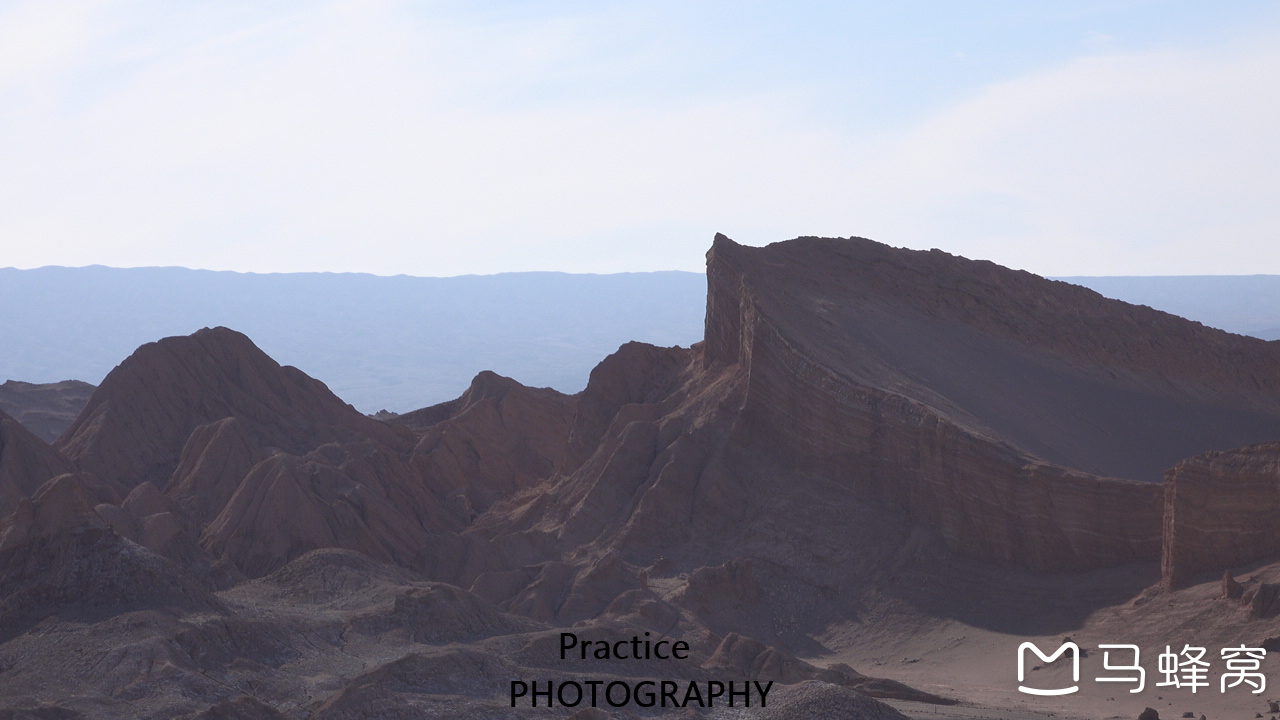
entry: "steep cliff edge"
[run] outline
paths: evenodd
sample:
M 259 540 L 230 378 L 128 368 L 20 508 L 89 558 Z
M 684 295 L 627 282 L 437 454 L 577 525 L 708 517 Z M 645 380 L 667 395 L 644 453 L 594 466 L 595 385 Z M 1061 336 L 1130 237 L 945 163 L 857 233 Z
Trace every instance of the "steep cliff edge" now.
M 1152 480 L 1187 454 L 1280 437 L 1280 353 L 1272 344 L 1219 331 L 1157 311 L 1104 298 L 1089 290 L 945 253 L 894 249 L 870 241 L 803 238 L 758 249 L 741 247 L 720 235 L 708 257 L 707 362 L 746 365 L 751 378 L 741 425 L 755 446 L 766 445 L 792 465 L 834 478 L 904 510 L 962 553 L 1039 570 L 1078 570 L 1154 557 L 1162 530 L 1159 494 L 1155 486 L 1118 479 Z M 1164 517 L 1166 545 L 1177 521 Z
M 719 362 L 751 362 L 752 343 L 763 328 L 810 362 L 859 384 L 897 394 L 933 408 L 970 432 L 991 436 L 1046 461 L 1091 474 L 1158 482 L 1165 469 L 1189 455 L 1214 449 L 1226 449 L 1280 437 L 1280 348 L 1261 340 L 1226 333 L 1169 314 L 1107 298 L 1085 288 L 941 252 L 898 249 L 863 239 L 801 238 L 760 248 L 742 247 L 719 235 L 708 256 L 707 357 Z
M 934 538 L 961 555 L 1038 572 L 1073 572 L 1159 558 L 1162 529 L 1161 471 L 1191 452 L 1280 437 L 1280 352 L 1265 342 L 1231 335 L 1156 311 L 1107 299 L 1084 288 L 942 253 L 896 249 L 866 240 L 804 238 L 753 249 L 718 236 L 709 254 L 705 342 L 687 350 L 629 344 L 602 362 L 579 398 L 564 467 L 545 488 L 497 504 L 464 532 L 472 550 L 457 580 L 511 610 L 561 622 L 589 616 L 643 578 L 668 577 L 738 559 L 752 561 L 775 581 L 783 575 L 830 588 L 900 562 Z M 837 557 L 848 561 L 843 579 L 821 566 Z
M 1208 571 L 1217 573 L 1280 553 L 1280 442 L 1269 442 L 1224 452 L 1210 452 L 1184 460 L 1169 470 L 1165 478 L 1164 536 L 1162 560 L 1163 583 L 1173 589 L 1184 587 L 1195 575 Z

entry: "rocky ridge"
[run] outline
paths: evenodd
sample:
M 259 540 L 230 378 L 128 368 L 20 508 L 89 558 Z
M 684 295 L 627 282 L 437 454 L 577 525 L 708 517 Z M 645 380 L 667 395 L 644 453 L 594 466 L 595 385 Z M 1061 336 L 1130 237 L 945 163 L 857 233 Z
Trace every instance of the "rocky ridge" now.
M 817 707 L 884 714 L 865 695 L 943 702 L 938 696 L 828 662 L 818 633 L 930 568 L 939 584 L 964 583 L 961 567 L 1005 568 L 1004 573 L 1085 572 L 1170 556 L 1171 537 L 1195 538 L 1195 490 L 1184 491 L 1171 521 L 1168 489 L 1148 480 L 1179 452 L 1235 447 L 1280 433 L 1280 350 L 989 263 L 891 248 L 864 240 L 805 239 L 747 249 L 719 235 L 708 257 L 706 340 L 688 349 L 628 343 L 598 364 L 584 392 L 572 397 L 482 372 L 459 399 L 382 422 L 362 415 L 298 369 L 280 366 L 239 333 L 220 327 L 144 345 L 107 377 L 54 448 L 0 417 L 0 501 L 10 502 L 0 529 L 0 668 L 20 657 L 45 658 L 0 684 L 0 701 L 62 701 L 55 684 L 90 688 L 69 712 L 98 717 L 484 717 L 496 712 L 510 677 L 565 675 L 555 651 L 559 627 L 619 639 L 643 632 L 688 640 L 689 662 L 627 669 L 635 677 L 776 679 L 800 714 Z M 1181 564 L 1220 572 L 1222 561 L 1272 548 L 1259 504 L 1259 539 L 1241 550 L 1229 544 Z M 1256 473 L 1257 503 L 1266 499 L 1270 469 L 1205 457 L 1173 472 Z M 621 671 L 616 662 L 573 669 L 603 678 Z M 51 631 L 67 641 L 36 650 Z M 70 660 L 72 647 L 94 661 Z

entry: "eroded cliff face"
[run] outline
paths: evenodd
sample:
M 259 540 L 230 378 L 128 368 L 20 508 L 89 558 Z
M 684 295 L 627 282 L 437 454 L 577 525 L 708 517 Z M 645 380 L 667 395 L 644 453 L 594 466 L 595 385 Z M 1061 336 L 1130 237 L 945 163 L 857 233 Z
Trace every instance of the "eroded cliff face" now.
M 1183 587 L 1197 574 L 1212 572 L 1216 574 L 1280 553 L 1280 442 L 1269 442 L 1225 452 L 1211 452 L 1183 460 L 1167 472 L 1165 482 L 1164 531 L 1162 573 L 1165 586 L 1174 589 Z
M 1227 447 L 1280 432 L 1279 358 L 1269 344 L 1228 335 L 1168 315 L 1103 298 L 1087 290 L 943 253 L 896 250 L 869 241 L 802 239 L 764 248 L 742 248 L 721 235 L 709 253 L 706 340 L 689 351 L 628 345 L 598 366 L 578 403 L 566 463 L 543 491 L 511 497 L 465 531 L 471 552 L 457 581 L 484 589 L 494 601 L 556 619 L 594 595 L 596 605 L 648 575 L 709 567 L 749 553 L 798 568 L 840 543 L 853 544 L 868 565 L 893 559 L 920 530 L 962 555 L 1039 572 L 1072 572 L 1158 558 L 1164 517 L 1161 487 L 1151 480 L 1190 448 Z M 807 527 L 833 507 L 837 515 L 807 535 L 808 554 L 777 547 L 778 527 Z M 866 517 L 877 508 L 889 510 L 867 532 Z
M 778 336 L 767 343 L 859 385 L 886 391 L 926 405 L 971 432 L 1001 441 L 1037 458 L 1090 474 L 1159 482 L 1165 469 L 1189 455 L 1271 440 L 1280 432 L 1280 350 L 1271 343 L 1218 331 L 1162 312 L 1109 299 L 1084 288 L 936 251 L 924 252 L 898 249 L 861 239 L 802 238 L 761 248 L 742 247 L 720 235 L 708 256 L 707 358 L 722 362 L 749 361 L 761 327 Z
M 1155 560 L 1163 544 L 1167 577 L 1180 577 L 1280 551 L 1277 444 L 1198 456 L 1176 466 L 1163 486 L 1148 480 L 1189 453 L 1280 436 L 1280 349 L 1023 273 L 936 252 L 898 250 L 859 239 L 800 239 L 763 248 L 743 248 L 720 236 L 709 254 L 706 340 L 688 349 L 628 343 L 598 364 L 585 390 L 573 397 L 482 372 L 458 399 L 382 422 L 361 415 L 302 372 L 276 364 L 241 334 L 219 328 L 143 346 L 107 377 L 56 451 L 0 416 L 0 506 L 0 580 L 14 591 L 0 598 L 1 656 L 45 658 L 20 676 L 43 697 L 60 697 L 48 670 L 67 664 L 28 630 L 64 610 L 107 671 L 86 681 L 103 698 L 129 697 L 185 713 L 305 707 L 317 717 L 411 716 L 443 697 L 481 715 L 505 703 L 492 689 L 530 669 L 556 667 L 557 630 L 569 626 L 611 638 L 646 631 L 687 640 L 692 654 L 678 676 L 770 677 L 801 690 L 811 678 L 893 697 L 938 699 L 837 665 L 820 669 L 795 657 L 821 655 L 824 629 L 897 601 L 958 618 L 955 593 L 984 604 L 1001 583 L 1063 587 L 1043 575 Z M 234 687 L 253 687 L 262 707 L 237 699 Z M 111 599 L 100 608 L 79 603 L 88 593 Z
M 23 498 L 50 475 L 77 470 L 98 493 L 96 511 L 117 534 L 179 564 L 210 587 L 224 587 L 269 573 L 312 549 L 347 548 L 375 559 L 434 575 L 451 573 L 461 563 L 460 531 L 491 503 L 549 477 L 563 461 L 574 400 L 556 391 L 530 389 L 491 373 L 482 373 L 463 397 L 438 410 L 430 423 L 413 429 L 369 419 L 338 399 L 324 385 L 293 368 L 280 366 L 239 333 L 218 327 L 145 345 L 107 376 L 61 444 L 69 459 L 18 428 L 0 424 L 10 441 L 6 456 L 21 461 L 22 471 L 0 486 L 0 501 Z
M 768 322 L 757 320 L 753 333 L 748 391 L 738 430 L 743 446 L 771 448 L 770 462 L 831 480 L 847 491 L 902 511 L 910 521 L 930 529 L 958 553 L 996 563 L 1012 565 L 1038 572 L 1072 572 L 1156 558 L 1160 544 L 1160 487 L 1153 484 L 1094 475 L 1053 464 L 956 421 L 946 412 L 897 393 L 858 382 L 806 359 Z
M 1084 289 L 944 253 L 900 250 L 859 239 L 803 238 L 762 248 L 742 247 L 719 235 L 708 255 L 706 340 L 689 350 L 629 343 L 596 367 L 586 391 L 571 397 L 482 372 L 460 399 L 400 417 L 391 426 L 362 416 L 296 369 L 279 367 L 240 334 L 220 328 L 144 346 L 106 379 L 60 445 L 85 477 L 104 477 L 124 495 L 148 483 L 166 497 L 166 508 L 108 502 L 100 511 L 123 533 L 176 560 L 198 545 L 218 583 L 267 573 L 310 549 L 341 546 L 480 590 L 494 602 L 547 619 L 588 618 L 650 575 L 662 577 L 752 556 L 786 567 L 832 555 L 826 548 L 852 542 L 866 566 L 889 562 L 922 532 L 960 555 L 1037 572 L 1080 571 L 1158 557 L 1163 526 L 1161 488 L 1145 480 L 1191 450 L 1233 446 L 1280 433 L 1280 359 L 1272 346 L 1104 298 Z M 830 521 L 805 533 L 808 551 L 785 537 L 827 515 Z
M 708 308 L 704 367 L 741 366 L 748 379 L 734 436 L 742 446 L 767 449 L 768 462 L 836 480 L 850 490 L 897 508 L 963 554 L 1040 571 L 1074 571 L 1157 557 L 1163 528 L 1161 489 L 1149 481 L 1193 449 L 1223 448 L 1280 435 L 1280 355 L 1272 344 L 1224 333 L 1167 314 L 1103 298 L 1090 290 L 942 253 L 899 250 L 868 241 L 804 238 L 763 248 L 744 248 L 719 235 L 708 257 Z

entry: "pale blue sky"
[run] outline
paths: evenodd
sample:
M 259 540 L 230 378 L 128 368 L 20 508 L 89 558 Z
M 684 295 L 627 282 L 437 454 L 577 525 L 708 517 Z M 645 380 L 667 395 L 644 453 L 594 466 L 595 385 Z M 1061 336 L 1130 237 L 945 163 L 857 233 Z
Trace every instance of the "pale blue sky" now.
M 1273 2 L 878 2 L 874 3 L 660 2 L 182 2 L 0 2 L 0 265 L 166 265 L 256 271 L 326 270 L 435 275 L 545 269 L 585 272 L 699 268 L 714 231 L 754 245 L 806 234 L 867 236 L 894 245 L 942 249 L 1051 275 L 1280 273 L 1280 6 Z

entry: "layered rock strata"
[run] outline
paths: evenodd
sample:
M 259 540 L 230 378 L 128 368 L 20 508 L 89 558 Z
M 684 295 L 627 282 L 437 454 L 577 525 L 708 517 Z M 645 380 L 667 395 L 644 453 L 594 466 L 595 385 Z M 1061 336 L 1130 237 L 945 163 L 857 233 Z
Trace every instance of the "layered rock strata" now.
M 1224 452 L 1210 452 L 1187 459 L 1177 464 L 1166 473 L 1162 570 L 1164 583 L 1171 588 L 1183 587 L 1196 575 L 1210 571 L 1217 573 L 1280 553 L 1280 442 L 1269 442 Z
M 732 539 L 761 530 L 761 523 L 802 523 L 798 510 L 814 495 L 891 508 L 901 514 L 898 527 L 916 525 L 960 554 L 1037 571 L 1078 571 L 1159 557 L 1163 506 L 1158 473 L 1195 448 L 1225 447 L 1280 434 L 1280 355 L 1266 342 L 1229 335 L 1163 313 L 1103 298 L 1093 291 L 942 253 L 899 250 L 868 241 L 804 238 L 763 248 L 745 248 L 720 235 L 708 256 L 706 341 L 690 350 L 628 345 L 600 364 L 578 402 L 565 463 L 544 492 L 513 498 L 465 531 L 472 549 L 459 581 L 485 588 L 495 601 L 563 619 L 568 598 L 601 597 L 638 584 L 641 570 L 665 557 L 690 570 L 731 560 Z M 607 574 L 592 569 L 616 552 L 628 569 Z M 860 532 L 838 518 L 824 533 L 854 539 Z

